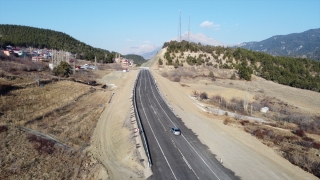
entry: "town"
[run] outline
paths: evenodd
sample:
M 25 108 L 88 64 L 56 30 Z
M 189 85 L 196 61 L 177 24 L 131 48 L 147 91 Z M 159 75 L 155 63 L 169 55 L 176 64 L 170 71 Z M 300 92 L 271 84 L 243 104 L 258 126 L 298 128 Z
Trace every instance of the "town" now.
M 30 48 L 13 47 L 9 45 L 4 48 L 0 48 L 4 55 L 9 56 L 13 56 L 31 60 L 34 62 L 41 62 L 48 63 L 49 68 L 52 70 L 55 66 L 59 65 L 60 62 L 63 61 L 67 62 L 70 66 L 76 70 L 82 69 L 89 70 L 87 69 L 96 70 L 98 69 L 98 67 L 97 63 L 102 63 L 102 61 L 100 61 L 95 58 L 95 62 L 89 63 L 85 63 L 85 61 L 80 59 L 76 59 L 76 55 L 66 51 L 51 49 L 46 49 L 48 48 L 41 49 L 29 47 Z M 120 54 L 117 54 L 116 58 L 113 59 L 113 63 L 116 63 L 122 66 L 124 71 L 126 71 L 130 68 L 135 67 L 134 61 L 132 59 L 128 59 L 123 57 L 122 58 Z

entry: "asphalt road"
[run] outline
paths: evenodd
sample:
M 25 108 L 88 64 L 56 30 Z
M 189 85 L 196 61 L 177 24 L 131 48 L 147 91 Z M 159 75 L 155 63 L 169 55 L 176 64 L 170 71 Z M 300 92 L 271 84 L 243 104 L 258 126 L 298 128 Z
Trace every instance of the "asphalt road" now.
M 216 179 L 220 180 L 233 179 L 238 179 L 231 170 L 225 168 L 221 164 L 209 150 L 206 146 L 201 143 L 193 132 L 184 125 L 181 119 L 177 118 L 163 99 L 159 93 L 149 70 L 140 70 L 140 75 L 137 82 L 136 93 L 136 99 L 138 110 L 146 136 L 150 151 L 152 162 L 153 163 L 151 167 L 153 175 L 147 179 L 176 179 L 190 179 L 194 180 L 199 179 L 208 179 L 212 180 Z M 173 135 L 169 130 L 173 127 L 179 127 L 182 133 L 180 136 Z

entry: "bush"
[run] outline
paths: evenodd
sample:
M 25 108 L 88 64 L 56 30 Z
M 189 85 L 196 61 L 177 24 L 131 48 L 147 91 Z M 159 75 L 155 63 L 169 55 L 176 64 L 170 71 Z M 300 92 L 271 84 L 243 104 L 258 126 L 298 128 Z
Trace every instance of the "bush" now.
M 212 71 L 210 71 L 209 76 L 210 78 L 214 78 L 214 75 Z
M 250 122 L 247 120 L 241 120 L 240 123 L 243 127 L 244 126 L 248 123 Z
M 236 76 L 234 72 L 230 79 L 233 80 L 237 79 L 236 78 Z
M 6 132 L 8 129 L 8 127 L 4 125 L 1 125 L 0 128 L 0 134 L 2 132 Z
M 208 96 L 206 92 L 202 92 L 200 95 L 200 99 L 203 100 L 204 99 L 208 99 Z
M 180 82 L 180 77 L 173 77 L 172 81 L 175 82 Z
M 320 150 L 320 143 L 314 142 L 313 143 L 313 148 Z
M 296 129 L 298 130 L 293 131 L 293 133 L 301 137 L 305 137 L 306 136 L 305 132 L 301 129 Z
M 231 122 L 231 119 L 228 117 L 224 119 L 223 124 L 226 125 Z
M 168 77 L 168 73 L 167 72 L 163 72 L 161 75 L 164 77 Z
M 55 143 L 52 141 L 48 139 L 43 138 L 35 135 L 29 135 L 28 138 L 29 142 L 33 142 L 34 147 L 39 153 L 44 154 L 42 153 L 47 154 L 52 154 L 55 150 L 55 146 L 54 148 Z
M 59 66 L 54 67 L 53 72 L 56 76 L 69 77 L 69 76 L 71 73 L 71 67 L 67 62 L 63 61 L 58 65 Z
M 163 62 L 161 58 L 159 58 L 158 63 L 159 65 L 163 65 Z

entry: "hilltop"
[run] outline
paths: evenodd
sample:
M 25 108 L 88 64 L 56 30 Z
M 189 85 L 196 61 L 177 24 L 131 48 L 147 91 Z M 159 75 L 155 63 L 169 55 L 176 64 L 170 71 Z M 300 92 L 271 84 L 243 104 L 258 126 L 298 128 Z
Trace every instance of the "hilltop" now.
M 157 64 L 160 66 L 165 66 L 173 68 L 186 67 L 203 67 L 220 70 L 231 70 L 227 76 L 227 74 L 223 75 L 223 78 L 240 79 L 248 80 L 250 81 L 253 74 L 262 78 L 273 81 L 277 83 L 294 87 L 311 90 L 318 92 L 320 91 L 320 62 L 304 58 L 282 57 L 275 57 L 266 53 L 253 51 L 241 48 L 235 48 L 203 45 L 185 41 L 180 42 L 174 41 L 164 43 L 163 48 L 167 48 L 164 56 L 157 59 Z

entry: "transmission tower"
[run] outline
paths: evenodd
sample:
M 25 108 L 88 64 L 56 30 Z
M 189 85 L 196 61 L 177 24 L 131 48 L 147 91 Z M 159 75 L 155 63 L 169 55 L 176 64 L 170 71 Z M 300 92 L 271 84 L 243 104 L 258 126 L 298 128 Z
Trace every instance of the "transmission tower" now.
M 189 19 L 188 32 L 188 42 L 190 42 L 190 13 L 189 15 Z
M 180 38 L 180 43 L 181 41 L 181 10 L 180 12 L 179 22 L 180 26 L 179 30 L 180 32 L 179 36 Z
M 181 42 L 181 9 L 179 12 L 179 21 L 178 30 L 178 34 L 177 41 Z

